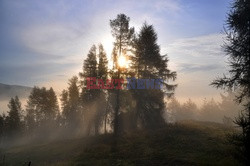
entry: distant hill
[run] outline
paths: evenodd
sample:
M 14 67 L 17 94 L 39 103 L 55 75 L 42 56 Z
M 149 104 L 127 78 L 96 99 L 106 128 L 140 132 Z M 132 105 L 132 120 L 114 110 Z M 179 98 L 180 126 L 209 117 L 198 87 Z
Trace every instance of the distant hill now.
M 31 87 L 16 85 L 9 85 L 0 83 L 0 100 L 13 97 L 17 95 L 18 96 L 21 98 L 27 98 L 29 95 L 32 89 Z
M 16 85 L 9 85 L 0 83 L 0 114 L 3 111 L 7 111 L 7 106 L 8 102 L 12 96 L 13 97 L 18 96 L 21 100 L 22 101 L 26 100 L 28 97 L 32 89 L 31 87 Z

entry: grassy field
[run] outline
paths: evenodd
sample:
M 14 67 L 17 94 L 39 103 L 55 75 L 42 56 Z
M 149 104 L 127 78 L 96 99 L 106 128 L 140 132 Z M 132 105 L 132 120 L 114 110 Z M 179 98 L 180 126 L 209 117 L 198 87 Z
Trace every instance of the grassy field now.
M 117 165 L 123 166 L 146 165 L 152 166 L 163 165 L 236 165 L 240 165 L 232 156 L 233 147 L 228 144 L 225 136 L 233 130 L 225 127 L 225 126 L 215 123 L 191 121 L 184 121 L 177 124 L 167 125 L 166 127 L 153 131 L 136 131 L 125 134 L 119 139 L 117 149 L 112 148 L 112 135 L 104 135 L 79 139 L 58 141 L 45 144 L 37 144 L 14 147 L 7 149 L 1 149 L 1 160 L 5 154 L 5 166 L 18 165 L 18 166 L 27 165 L 30 160 L 33 165 L 100 165 L 104 166 Z

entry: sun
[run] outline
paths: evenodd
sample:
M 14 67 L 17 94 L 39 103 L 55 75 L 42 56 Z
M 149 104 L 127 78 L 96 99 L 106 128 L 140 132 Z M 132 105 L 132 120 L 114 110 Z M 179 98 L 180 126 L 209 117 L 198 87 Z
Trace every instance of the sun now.
M 128 61 L 125 56 L 122 55 L 118 57 L 118 63 L 119 67 L 123 68 L 127 68 L 128 66 Z

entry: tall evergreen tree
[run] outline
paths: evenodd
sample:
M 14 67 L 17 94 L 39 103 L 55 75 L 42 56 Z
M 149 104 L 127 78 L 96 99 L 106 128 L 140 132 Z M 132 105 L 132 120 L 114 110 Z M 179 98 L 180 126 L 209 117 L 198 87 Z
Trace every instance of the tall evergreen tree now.
M 250 40 L 250 0 L 234 0 L 232 7 L 228 15 L 227 22 L 226 32 L 227 36 L 226 43 L 224 47 L 226 52 L 229 56 L 230 68 L 229 72 L 230 74 L 229 76 L 225 76 L 214 81 L 212 84 L 218 88 L 239 88 L 240 94 L 237 98 L 238 103 L 245 103 L 245 109 L 242 113 L 240 117 L 236 120 L 236 124 L 238 124 L 242 129 L 242 134 L 235 138 L 240 138 L 238 144 L 240 145 L 248 165 L 250 164 L 250 111 L 250 44 L 249 46 Z M 237 140 L 234 141 L 238 142 Z
M 54 120 L 54 122 L 57 121 L 59 114 L 59 107 L 56 93 L 55 92 L 52 87 L 48 90 L 47 91 L 47 114 L 46 119 L 53 122 Z
M 93 45 L 90 50 L 88 54 L 86 59 L 84 60 L 83 67 L 83 72 L 79 73 L 79 75 L 82 80 L 81 79 L 82 86 L 82 90 L 81 95 L 82 105 L 84 109 L 84 122 L 86 130 L 86 134 L 90 134 L 92 128 L 95 124 L 95 117 L 97 109 L 96 105 L 99 94 L 99 90 L 97 89 L 88 89 L 87 86 L 87 80 L 89 77 L 93 77 L 97 78 L 98 76 L 98 72 L 97 53 L 97 49 L 95 45 Z
M 97 111 L 95 117 L 95 133 L 98 134 L 99 132 L 99 130 L 103 122 L 105 127 L 107 122 L 107 117 L 109 112 L 107 109 L 107 104 L 108 106 L 107 99 L 108 97 L 107 90 L 101 89 L 99 89 L 99 101 L 97 104 Z M 98 72 L 97 77 L 98 79 L 102 79 L 105 82 L 108 78 L 108 63 L 107 56 L 102 44 L 101 43 L 98 47 L 98 60 L 99 58 L 98 65 L 98 69 L 97 67 Z
M 137 78 L 156 79 L 162 79 L 161 83 L 164 85 L 162 89 L 154 89 L 134 90 L 133 93 L 136 100 L 136 115 L 144 126 L 147 128 L 153 128 L 163 124 L 164 120 L 162 115 L 165 108 L 165 96 L 173 94 L 174 90 L 176 86 L 170 84 L 166 82 L 175 80 L 176 76 L 176 73 L 169 70 L 167 65 L 168 61 L 167 57 L 160 55 L 160 48 L 157 42 L 157 35 L 152 25 L 148 25 L 145 23 L 142 28 L 135 43 L 135 52 L 133 64 L 133 68 L 136 73 Z
M 62 114 L 62 122 L 61 122 L 63 126 L 67 127 L 68 126 L 70 122 L 68 122 L 69 106 L 69 97 L 68 90 L 66 90 L 64 89 L 61 94 L 60 97 L 61 104 Z
M 127 56 L 131 48 L 134 35 L 134 28 L 130 28 L 129 25 L 130 18 L 128 17 L 124 14 L 118 14 L 115 20 L 110 20 L 111 32 L 113 36 L 115 39 L 113 53 L 113 69 L 118 72 L 113 72 L 111 75 L 112 78 L 118 78 L 119 80 L 121 72 L 118 63 L 118 58 L 123 55 L 123 56 Z M 118 127 L 119 123 L 118 118 L 120 111 L 119 112 L 120 104 L 120 91 L 118 88 L 116 91 L 116 100 L 114 108 L 114 126 L 113 124 L 115 137 L 118 133 Z M 110 92 L 111 96 L 113 91 L 110 91 L 111 93 Z
M 98 47 L 98 56 L 99 60 L 98 65 L 98 78 L 101 79 L 106 80 L 108 76 L 108 63 L 107 56 L 102 44 L 101 43 Z
M 118 14 L 116 18 L 117 19 L 110 20 L 111 32 L 113 36 L 115 39 L 113 53 L 114 70 L 115 69 L 119 68 L 117 63 L 118 57 L 116 56 L 120 56 L 122 54 L 128 54 L 128 52 L 131 48 L 132 43 L 134 36 L 134 29 L 133 27 L 129 27 L 129 24 L 130 18 L 128 17 L 124 14 Z
M 82 90 L 82 95 L 87 93 L 88 89 L 87 88 L 87 78 L 90 77 L 97 77 L 98 73 L 97 67 L 97 50 L 95 45 L 93 45 L 89 51 L 89 52 L 86 59 L 84 60 L 83 65 L 82 72 L 79 73 L 79 75 L 81 79 L 81 84 L 83 89 Z M 88 98 L 88 100 L 91 100 L 92 97 L 95 97 L 93 95 L 89 95 Z
M 62 109 L 62 113 L 64 120 L 64 125 L 68 128 L 72 130 L 73 129 L 77 129 L 79 126 L 81 119 L 80 99 L 80 98 L 78 82 L 78 78 L 77 76 L 73 76 L 69 81 L 68 85 L 69 85 L 68 89 L 63 91 L 61 97 Z
M 106 54 L 102 44 L 100 44 L 97 49 L 95 45 L 94 44 L 91 48 L 83 64 L 83 70 L 84 71 L 79 74 L 81 79 L 82 87 L 81 97 L 82 105 L 84 109 L 84 118 L 86 130 L 87 134 L 90 134 L 91 130 L 94 129 L 94 133 L 97 134 L 99 133 L 99 129 L 105 118 L 107 111 L 105 110 L 106 100 L 106 96 L 107 92 L 103 89 L 100 88 L 96 89 L 88 89 L 87 86 L 87 79 L 91 77 L 95 77 L 97 79 L 101 79 L 105 82 L 108 77 L 108 62 Z

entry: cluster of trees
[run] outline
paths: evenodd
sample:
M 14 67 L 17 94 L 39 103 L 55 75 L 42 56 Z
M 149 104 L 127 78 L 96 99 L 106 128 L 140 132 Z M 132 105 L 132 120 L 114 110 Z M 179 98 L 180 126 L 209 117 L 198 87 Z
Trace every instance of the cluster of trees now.
M 11 98 L 8 105 L 9 109 L 6 116 L 5 114 L 0 116 L 0 121 L 1 141 L 11 141 L 14 139 L 19 139 L 19 137 L 25 135 L 29 137 L 37 136 L 41 139 L 54 131 L 59 127 L 61 118 L 59 110 L 59 106 L 55 92 L 52 88 L 48 89 L 44 88 L 34 87 L 29 97 L 25 110 L 22 108 L 21 103 L 18 97 Z
M 239 110 L 242 110 L 242 106 L 240 105 L 235 104 L 235 98 L 236 94 L 230 90 L 231 91 L 228 91 L 226 95 L 221 94 L 221 101 L 217 102 L 213 99 L 209 100 L 205 99 L 204 100 L 201 106 L 199 107 L 190 99 L 184 103 L 182 105 L 176 98 L 172 98 L 167 104 L 167 111 L 168 111 L 166 115 L 169 120 L 169 121 L 173 121 L 190 120 L 190 119 L 195 120 L 210 121 L 219 123 L 223 123 L 226 125 L 231 126 L 233 125 L 233 121 L 238 117 L 240 113 Z
M 165 97 L 172 95 L 176 86 L 168 83 L 176 78 L 176 73 L 169 70 L 167 65 L 168 61 L 167 56 L 160 55 L 160 47 L 157 43 L 157 35 L 152 25 L 144 23 L 139 33 L 135 33 L 134 28 L 129 26 L 130 18 L 123 14 L 119 14 L 116 19 L 110 21 L 111 30 L 112 34 L 115 39 L 112 55 L 112 68 L 108 68 L 108 63 L 107 56 L 103 47 L 101 44 L 97 46 L 93 45 L 90 49 L 86 59 L 84 60 L 82 70 L 79 74 L 79 77 L 75 76 L 70 79 L 66 90 L 63 90 L 59 98 L 61 107 L 59 107 L 57 96 L 52 88 L 48 89 L 44 88 L 34 87 L 29 97 L 25 110 L 22 110 L 20 101 L 17 97 L 10 100 L 8 116 L 0 116 L 0 128 L 2 138 L 19 134 L 23 134 L 33 138 L 42 138 L 50 136 L 56 133 L 67 133 L 68 136 L 74 136 L 105 133 L 113 131 L 119 133 L 128 130 L 139 128 L 144 128 L 146 129 L 159 127 L 165 123 L 163 115 L 165 108 Z M 94 77 L 98 79 L 122 78 L 131 77 L 153 79 L 162 79 L 163 89 L 136 89 L 132 90 L 122 89 L 117 89 L 118 83 L 113 81 L 115 89 L 87 89 L 87 78 Z M 130 62 L 130 66 L 126 69 L 117 62 L 122 55 Z
M 21 102 L 20 102 L 18 97 L 16 96 L 15 98 L 11 98 L 8 105 L 9 109 L 8 116 L 5 116 L 4 114 L 0 116 L 0 132 L 1 140 L 2 140 L 7 136 L 15 137 L 16 136 L 22 132 L 22 129 L 24 125 L 23 121 L 23 117 L 22 115 L 23 111 L 21 106 Z

